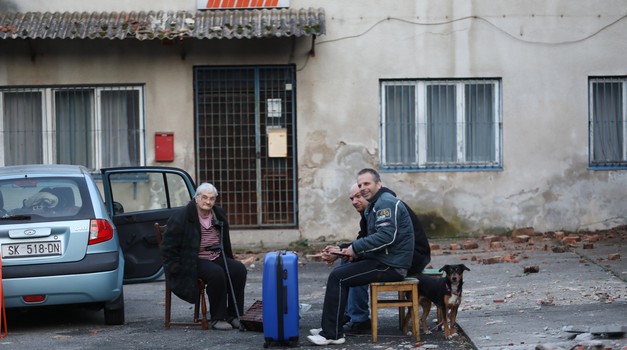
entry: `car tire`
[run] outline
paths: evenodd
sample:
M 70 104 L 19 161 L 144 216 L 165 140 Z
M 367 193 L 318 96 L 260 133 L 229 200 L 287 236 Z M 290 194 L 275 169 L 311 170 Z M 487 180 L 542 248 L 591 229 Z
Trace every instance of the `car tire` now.
M 104 320 L 106 325 L 121 325 L 125 322 L 124 300 L 123 291 L 118 295 L 120 296 L 113 301 L 106 303 L 104 309 Z

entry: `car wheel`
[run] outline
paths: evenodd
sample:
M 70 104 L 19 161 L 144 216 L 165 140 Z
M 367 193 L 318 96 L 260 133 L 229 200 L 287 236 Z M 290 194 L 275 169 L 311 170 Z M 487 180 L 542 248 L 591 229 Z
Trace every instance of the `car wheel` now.
M 104 309 L 104 317 L 106 325 L 121 325 L 125 322 L 124 300 L 123 291 L 118 295 L 120 296 L 113 301 L 106 303 Z

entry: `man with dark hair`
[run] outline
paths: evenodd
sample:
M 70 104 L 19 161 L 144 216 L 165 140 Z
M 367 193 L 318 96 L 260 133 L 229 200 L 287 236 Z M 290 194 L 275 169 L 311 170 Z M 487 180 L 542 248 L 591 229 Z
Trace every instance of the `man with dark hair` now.
M 387 282 L 400 281 L 405 277 L 412 262 L 414 242 L 414 236 L 412 223 L 405 205 L 389 192 L 381 191 L 382 185 L 380 177 L 376 170 L 367 168 L 360 171 L 357 176 L 357 181 L 361 194 L 369 203 L 364 213 L 367 223 L 367 233 L 365 237 L 353 241 L 351 245 L 340 251 L 348 256 L 352 263 L 339 266 L 330 273 L 327 283 L 321 323 L 322 328 L 310 330 L 311 335 L 307 337 L 310 342 L 317 345 L 344 344 L 345 340 L 342 327 L 341 320 L 345 312 L 349 287 L 366 285 L 372 282 Z

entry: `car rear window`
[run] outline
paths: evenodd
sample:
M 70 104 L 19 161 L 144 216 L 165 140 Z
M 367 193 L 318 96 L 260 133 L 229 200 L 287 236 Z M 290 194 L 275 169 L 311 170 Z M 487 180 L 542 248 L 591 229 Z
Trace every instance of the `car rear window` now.
M 52 178 L 23 178 L 0 181 L 0 214 L 5 222 L 13 217 L 17 220 L 29 220 L 33 222 L 43 222 L 93 218 L 93 209 L 84 179 Z

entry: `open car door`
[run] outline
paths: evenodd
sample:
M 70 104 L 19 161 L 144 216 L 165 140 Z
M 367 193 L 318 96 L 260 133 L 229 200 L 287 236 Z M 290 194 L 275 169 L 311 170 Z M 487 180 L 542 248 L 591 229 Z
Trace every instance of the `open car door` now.
M 125 260 L 124 283 L 143 282 L 163 278 L 163 268 L 154 230 L 154 223 L 158 222 L 163 225 L 173 213 L 185 206 L 193 197 L 195 185 L 190 175 L 182 169 L 167 167 L 120 167 L 102 169 L 102 183 L 106 206 L 117 229 Z

